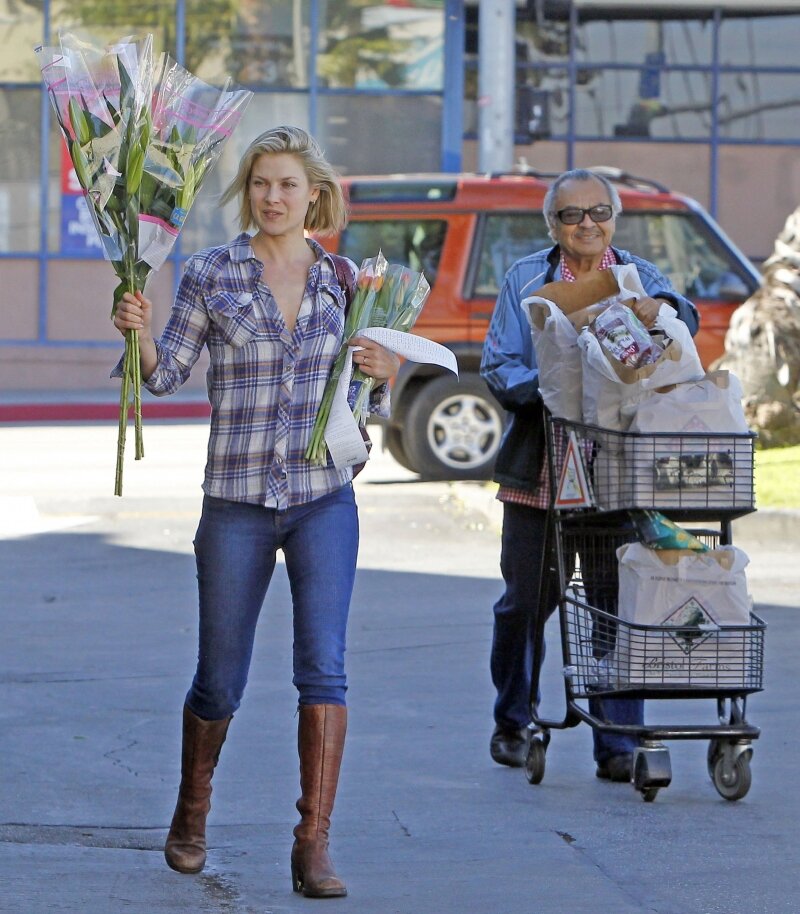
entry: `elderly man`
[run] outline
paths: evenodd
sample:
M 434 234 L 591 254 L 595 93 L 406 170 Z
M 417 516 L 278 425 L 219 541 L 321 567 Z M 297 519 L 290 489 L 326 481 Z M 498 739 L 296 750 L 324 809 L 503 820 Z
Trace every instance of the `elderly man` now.
M 616 264 L 635 264 L 648 297 L 636 302 L 634 310 L 646 326 L 652 326 L 662 303 L 667 302 L 695 334 L 699 321 L 695 307 L 679 294 L 654 265 L 611 244 L 618 216 L 623 211 L 619 195 L 608 180 L 587 170 L 577 169 L 559 175 L 544 198 L 544 214 L 554 246 L 518 260 L 506 273 L 484 345 L 481 374 L 510 418 L 496 461 L 495 475 L 504 512 L 501 548 L 501 569 L 506 589 L 494 606 L 494 624 L 490 666 L 496 694 L 490 752 L 495 763 L 517 767 L 524 766 L 530 736 L 531 686 L 534 641 L 537 628 L 556 609 L 558 598 L 558 581 L 548 572 L 545 537 L 549 492 L 544 432 L 544 412 L 530 327 L 519 303 L 544 285 L 557 280 L 574 281 Z M 634 738 L 621 734 L 604 734 L 593 729 L 596 776 L 615 781 L 630 781 Z M 595 699 L 590 704 L 591 713 L 617 724 L 638 724 L 643 722 L 643 702 L 629 699 Z

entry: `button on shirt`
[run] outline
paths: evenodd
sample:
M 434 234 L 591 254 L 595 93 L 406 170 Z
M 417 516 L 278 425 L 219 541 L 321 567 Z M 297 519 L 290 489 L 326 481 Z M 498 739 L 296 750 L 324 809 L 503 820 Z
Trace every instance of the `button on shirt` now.
M 307 240 L 318 259 L 311 268 L 294 330 L 289 331 L 272 295 L 262 278 L 263 266 L 254 253 L 246 232 L 227 245 L 203 250 L 188 260 L 167 325 L 156 345 L 158 364 L 145 386 L 155 395 L 171 394 L 185 382 L 205 345 L 211 354 L 207 382 L 212 411 L 208 453 L 203 490 L 209 496 L 281 509 L 318 499 L 352 480 L 352 469 L 314 466 L 304 457 L 331 368 L 343 342 L 346 297 L 337 280 L 334 264 L 319 243 Z M 388 386 L 376 389 L 370 405 L 373 413 L 388 416 Z

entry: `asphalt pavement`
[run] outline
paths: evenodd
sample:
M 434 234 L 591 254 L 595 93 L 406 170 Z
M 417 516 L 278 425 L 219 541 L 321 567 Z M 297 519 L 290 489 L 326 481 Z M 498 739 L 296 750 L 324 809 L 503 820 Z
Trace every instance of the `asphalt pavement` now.
M 206 430 L 202 422 L 150 422 L 145 428 L 145 461 L 126 461 L 123 498 L 112 496 L 116 428 L 112 422 L 0 425 L 0 717 L 3 747 L 0 786 L 0 910 L 5 914 L 195 914 L 274 914 L 324 908 L 355 914 L 703 914 L 800 912 L 795 838 L 800 802 L 794 789 L 800 742 L 797 706 L 798 514 L 766 511 L 735 523 L 735 540 L 752 557 L 747 577 L 758 609 L 768 621 L 765 691 L 751 697 L 748 717 L 763 730 L 753 756 L 753 786 L 745 799 L 729 804 L 716 793 L 706 772 L 704 743 L 671 743 L 673 783 L 646 804 L 631 787 L 595 780 L 588 727 L 554 732 L 542 785 L 530 786 L 521 771 L 494 766 L 488 755 L 492 691 L 488 670 L 492 604 L 500 592 L 498 514 L 491 489 L 477 484 L 421 483 L 377 449 L 357 484 L 362 530 L 361 562 L 352 609 L 348 652 L 350 727 L 332 833 L 332 854 L 351 894 L 343 900 L 314 901 L 291 893 L 289 859 L 297 793 L 295 694 L 291 684 L 289 586 L 280 566 L 261 619 L 248 690 L 231 728 L 214 781 L 208 866 L 200 876 L 182 876 L 167 869 L 161 854 L 178 784 L 180 710 L 195 655 L 195 585 L 191 541 L 199 511 Z M 651 702 L 647 719 L 714 721 L 708 703 Z M 552 647 L 543 687 L 555 714 L 562 696 L 557 650 Z M 547 640 L 558 643 L 551 623 Z

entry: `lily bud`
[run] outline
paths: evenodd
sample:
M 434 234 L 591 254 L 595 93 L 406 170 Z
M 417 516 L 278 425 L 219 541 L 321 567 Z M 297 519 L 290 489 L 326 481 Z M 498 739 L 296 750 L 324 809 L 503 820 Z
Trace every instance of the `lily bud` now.
M 181 187 L 177 196 L 177 203 L 178 207 L 184 210 L 188 210 L 192 203 L 195 194 L 196 186 L 195 172 L 191 162 L 187 163 L 183 186 Z
M 85 145 L 92 139 L 88 123 L 82 110 L 77 104 L 74 98 L 70 98 L 68 107 L 69 119 L 76 139 L 81 146 Z
M 130 147 L 127 158 L 126 167 L 126 188 L 129 195 L 136 194 L 141 183 L 144 165 L 144 153 L 141 147 L 137 144 Z
M 81 186 L 87 191 L 89 186 L 88 165 L 88 160 L 78 141 L 73 141 L 69 143 L 69 150 L 75 172 Z

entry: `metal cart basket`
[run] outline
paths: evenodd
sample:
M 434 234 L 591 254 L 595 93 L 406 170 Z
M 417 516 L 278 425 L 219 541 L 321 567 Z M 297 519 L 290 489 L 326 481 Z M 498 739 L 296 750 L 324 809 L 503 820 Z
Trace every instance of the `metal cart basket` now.
M 617 549 L 639 539 L 636 512 L 655 510 L 678 523 L 711 548 L 731 543 L 731 520 L 753 511 L 753 435 L 619 432 L 547 417 L 547 451 L 551 482 L 551 507 L 548 518 L 551 567 L 559 582 L 559 617 L 567 711 L 562 721 L 538 717 L 539 661 L 534 663 L 531 691 L 532 732 L 525 768 L 529 783 L 538 784 L 544 776 L 546 750 L 552 729 L 566 729 L 583 721 L 600 731 L 636 735 L 639 745 L 633 757 L 633 785 L 647 802 L 672 781 L 669 753 L 662 739 L 709 739 L 708 774 L 724 799 L 737 800 L 750 790 L 752 743 L 761 732 L 745 720 L 747 695 L 762 690 L 765 622 L 752 611 L 747 624 L 715 625 L 688 617 L 670 625 L 639 624 L 618 617 L 619 565 Z M 612 724 L 589 712 L 583 700 L 606 696 L 652 699 L 713 699 L 716 703 L 718 724 L 684 726 Z M 543 617 L 535 638 L 535 658 L 543 657 Z

